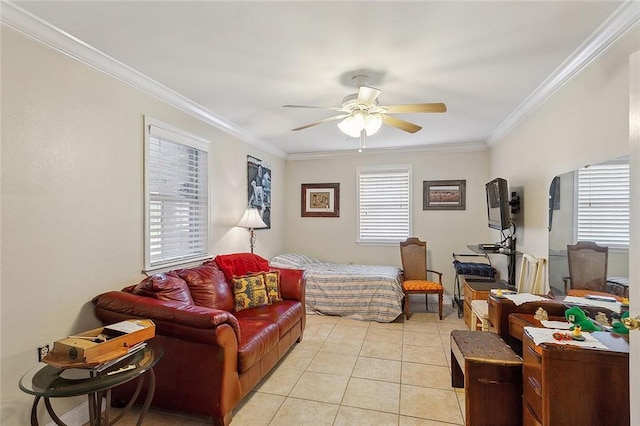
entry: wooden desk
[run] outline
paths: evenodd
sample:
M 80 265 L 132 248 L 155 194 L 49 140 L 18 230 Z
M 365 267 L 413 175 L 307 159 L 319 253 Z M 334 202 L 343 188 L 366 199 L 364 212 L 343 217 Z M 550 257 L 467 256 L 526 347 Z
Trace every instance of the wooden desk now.
M 515 313 L 534 314 L 540 306 L 546 310 L 549 316 L 564 317 L 564 313 L 567 308 L 561 301 L 554 299 L 548 299 L 547 301 L 529 302 L 517 306 L 511 300 L 504 298 L 498 298 L 491 294 L 488 299 L 489 321 L 489 331 L 498 333 L 502 339 L 510 345 L 517 354 L 522 355 L 522 339 L 517 339 L 511 336 L 509 326 L 509 315 Z
M 593 332 L 593 336 L 607 346 L 609 350 L 545 343 L 536 346 L 525 330 L 523 345 L 523 425 L 542 425 L 546 426 L 563 425 L 583 425 L 587 426 L 616 425 L 630 425 L 629 399 L 629 345 L 625 339 L 615 334 L 607 332 Z
M 522 359 L 514 353 L 502 339 L 493 333 L 474 331 L 453 330 L 450 335 L 451 347 L 451 369 L 452 387 L 465 387 L 465 412 L 466 426 L 520 426 L 522 417 Z
M 476 328 L 471 326 L 471 300 L 487 300 L 491 289 L 495 289 L 499 288 L 503 289 L 507 289 L 508 285 L 505 281 L 497 280 L 489 280 L 491 281 L 483 280 L 474 280 L 463 275 L 464 289 L 464 319 L 465 323 L 469 329 L 474 330 Z
M 544 327 L 540 321 L 536 319 L 534 314 L 529 314 L 513 313 L 509 315 L 509 332 L 510 336 L 522 342 L 524 338 L 524 327 L 537 327 L 542 328 Z M 549 321 L 554 321 L 567 322 L 564 316 L 549 316 Z

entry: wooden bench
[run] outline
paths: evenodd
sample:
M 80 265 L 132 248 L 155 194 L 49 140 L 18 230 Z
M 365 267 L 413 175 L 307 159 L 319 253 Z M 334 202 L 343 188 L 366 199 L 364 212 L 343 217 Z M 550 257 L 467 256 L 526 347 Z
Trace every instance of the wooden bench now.
M 452 387 L 465 388 L 465 399 L 466 425 L 481 426 L 514 426 L 522 424 L 522 359 L 497 334 L 488 332 L 455 330 L 451 332 L 451 371 Z

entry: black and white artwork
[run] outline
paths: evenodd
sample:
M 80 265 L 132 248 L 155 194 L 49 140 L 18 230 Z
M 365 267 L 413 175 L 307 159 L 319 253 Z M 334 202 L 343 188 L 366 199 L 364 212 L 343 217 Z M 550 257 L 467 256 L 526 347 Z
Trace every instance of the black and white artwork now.
M 259 212 L 261 217 L 267 226 L 266 230 L 271 228 L 270 218 L 271 210 L 271 170 L 269 166 L 261 160 L 251 156 L 247 156 L 248 170 L 248 208 L 256 208 Z

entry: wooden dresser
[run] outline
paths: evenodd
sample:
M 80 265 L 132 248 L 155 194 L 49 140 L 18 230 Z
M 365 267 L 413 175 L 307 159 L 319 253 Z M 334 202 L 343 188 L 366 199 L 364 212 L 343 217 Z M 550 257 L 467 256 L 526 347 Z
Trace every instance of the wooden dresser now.
M 593 336 L 610 349 L 609 350 L 545 343 L 536 346 L 525 329 L 523 347 L 523 425 L 542 425 L 546 426 L 563 425 L 599 426 L 604 425 L 629 425 L 630 420 L 629 393 L 629 346 L 626 339 L 616 334 L 605 332 L 593 332 Z
M 468 328 L 474 330 L 471 326 L 471 300 L 487 300 L 491 289 L 495 289 L 499 288 L 504 289 L 508 288 L 507 282 L 499 280 L 489 280 L 491 281 L 483 280 L 475 280 L 463 275 L 464 289 L 464 321 Z

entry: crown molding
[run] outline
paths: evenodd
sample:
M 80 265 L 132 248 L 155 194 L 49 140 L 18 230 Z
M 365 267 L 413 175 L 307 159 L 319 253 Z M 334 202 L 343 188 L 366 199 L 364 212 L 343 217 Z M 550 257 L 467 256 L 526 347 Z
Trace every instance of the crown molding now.
M 640 22 L 640 1 L 634 0 L 627 0 L 605 21 L 546 79 L 494 130 L 487 140 L 488 145 L 492 145 L 501 139 L 521 121 L 537 108 L 551 95 L 574 77 L 606 51 L 630 30 Z
M 52 25 L 9 1 L 0 1 L 0 20 L 1 24 L 59 52 L 98 70 L 130 86 L 169 104 L 174 107 L 195 117 L 262 150 L 281 158 L 287 158 L 287 153 L 264 140 L 242 129 L 235 124 L 214 113 L 203 106 L 189 99 L 91 46 L 70 34 Z
M 410 154 L 430 152 L 464 152 L 485 151 L 489 148 L 485 142 L 460 142 L 456 143 L 451 143 L 427 145 L 412 147 L 368 148 L 359 153 L 357 149 L 333 151 L 311 152 L 290 154 L 286 157 L 288 161 L 293 161 L 314 160 L 332 158 L 346 158 L 360 156 L 364 156 L 402 154 Z

